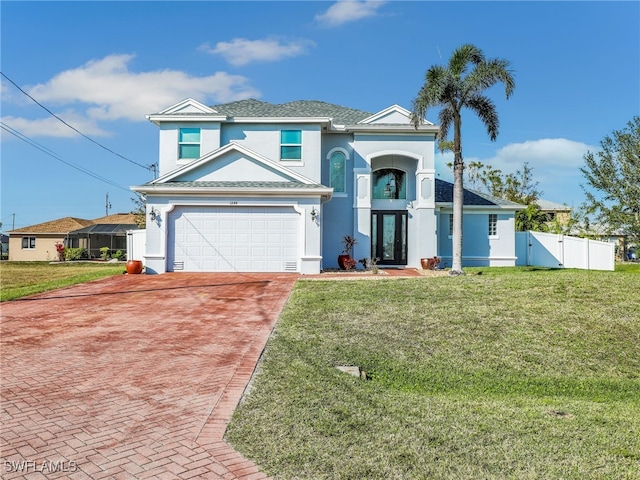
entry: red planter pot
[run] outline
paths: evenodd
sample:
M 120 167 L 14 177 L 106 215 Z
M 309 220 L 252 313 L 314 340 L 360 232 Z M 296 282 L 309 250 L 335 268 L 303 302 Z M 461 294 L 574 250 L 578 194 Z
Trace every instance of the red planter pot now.
M 357 262 L 353 259 L 352 259 L 350 255 L 339 255 L 338 258 L 338 264 L 340 269 L 345 270 L 350 270 L 354 268 L 355 268 Z
M 142 273 L 143 268 L 143 264 L 142 261 L 138 260 L 128 260 L 126 263 L 126 270 L 128 274 L 138 274 Z

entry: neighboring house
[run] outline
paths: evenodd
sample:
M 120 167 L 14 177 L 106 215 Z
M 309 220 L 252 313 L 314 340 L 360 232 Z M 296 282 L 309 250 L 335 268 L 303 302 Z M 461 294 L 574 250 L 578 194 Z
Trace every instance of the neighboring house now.
M 435 138 L 439 128 L 428 122 L 416 128 L 410 123 L 411 113 L 396 104 L 374 114 L 317 101 L 298 101 L 282 104 L 272 104 L 256 100 L 246 100 L 210 107 L 189 99 L 147 117 L 159 127 L 159 178 L 131 189 L 147 196 L 146 252 L 143 258 L 147 272 L 187 271 L 294 272 L 313 274 L 337 266 L 337 257 L 342 251 L 341 237 L 352 234 L 357 240 L 353 256 L 357 259 L 379 257 L 379 265 L 420 267 L 420 258 L 439 256 L 449 265 L 451 260 L 450 219 L 452 211 L 452 184 L 436 179 L 435 160 Z M 521 205 L 466 191 L 464 227 L 464 265 L 515 265 L 514 215 Z
M 101 254 L 100 248 L 105 247 L 109 247 L 111 255 L 119 250 L 126 255 L 127 243 L 127 230 L 134 230 L 138 228 L 135 221 L 135 215 L 130 213 L 118 213 L 99 218 L 92 220 L 92 224 L 80 229 L 74 231 L 69 234 L 69 244 L 86 249 L 90 258 L 99 258 Z
M 577 236 L 586 237 L 591 239 L 615 244 L 615 249 L 616 257 L 621 260 L 627 260 L 629 252 L 634 251 L 635 244 L 627 242 L 627 235 L 621 230 L 612 230 L 607 224 L 593 223 L 586 224 L 582 223 L 573 226 L 571 234 Z
M 55 243 L 63 243 L 66 247 L 81 248 L 86 248 L 90 258 L 98 258 L 100 254 L 100 247 L 108 246 L 112 251 L 121 250 L 126 254 L 126 231 L 138 228 L 135 224 L 134 214 L 115 214 L 91 220 L 67 217 L 9 231 L 9 261 L 50 261 L 58 259 Z
M 17 229 L 8 232 L 9 236 L 9 261 L 50 261 L 57 260 L 58 256 L 56 248 L 56 243 L 62 243 L 67 245 L 66 241 L 69 234 L 73 231 L 92 224 L 91 220 L 69 217 L 65 217 L 59 219 Z
M 570 221 L 571 217 L 571 207 L 568 207 L 567 205 L 555 203 L 547 200 L 542 199 L 538 199 L 536 203 L 542 212 L 546 213 L 549 222 L 553 222 L 557 221 L 561 225 L 568 225 Z

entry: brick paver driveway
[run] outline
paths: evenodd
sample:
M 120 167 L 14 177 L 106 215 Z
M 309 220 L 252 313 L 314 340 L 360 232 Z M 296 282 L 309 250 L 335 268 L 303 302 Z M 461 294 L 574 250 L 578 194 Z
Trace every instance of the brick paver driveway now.
M 178 273 L 153 276 L 124 275 L 1 304 L 1 478 L 197 478 L 252 479 L 265 478 L 258 468 L 223 441 L 224 430 L 247 384 L 268 337 L 298 275 L 292 274 L 197 274 Z

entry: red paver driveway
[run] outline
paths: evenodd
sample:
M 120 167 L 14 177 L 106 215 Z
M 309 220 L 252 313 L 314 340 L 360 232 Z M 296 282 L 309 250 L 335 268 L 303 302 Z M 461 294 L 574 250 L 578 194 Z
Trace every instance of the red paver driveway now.
M 1 478 L 124 478 L 213 478 L 253 480 L 265 477 L 258 468 L 223 441 L 224 430 L 246 386 L 278 316 L 298 276 L 294 274 L 196 274 L 178 273 L 159 275 L 123 275 L 1 304 Z

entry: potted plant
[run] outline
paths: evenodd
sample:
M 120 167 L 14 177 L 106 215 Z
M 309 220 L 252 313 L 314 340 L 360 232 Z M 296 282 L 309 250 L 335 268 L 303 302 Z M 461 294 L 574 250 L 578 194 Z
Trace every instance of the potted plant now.
M 341 270 L 349 270 L 354 269 L 357 263 L 352 257 L 353 248 L 358 243 L 354 236 L 346 235 L 342 238 L 342 242 L 344 246 L 342 254 L 338 256 L 338 264 Z
M 435 256 L 434 257 L 428 258 L 421 258 L 421 265 L 424 270 L 436 270 L 439 266 L 441 260 L 439 257 Z

